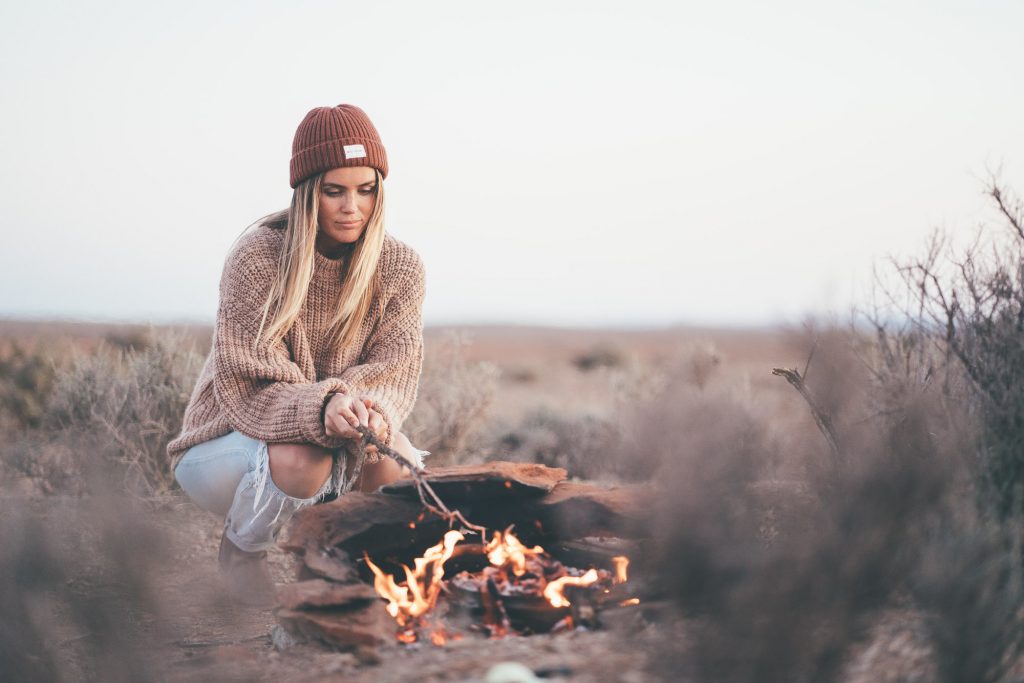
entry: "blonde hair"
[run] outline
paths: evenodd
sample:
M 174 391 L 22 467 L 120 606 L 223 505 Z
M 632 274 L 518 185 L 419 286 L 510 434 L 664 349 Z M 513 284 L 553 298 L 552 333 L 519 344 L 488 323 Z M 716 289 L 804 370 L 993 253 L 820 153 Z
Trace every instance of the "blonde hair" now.
M 282 340 L 294 324 L 305 301 L 314 270 L 316 240 L 319 228 L 318 212 L 323 172 L 301 182 L 294 190 L 290 207 L 263 218 L 257 223 L 285 231 L 276 277 L 273 281 L 264 306 L 255 344 L 265 343 L 268 347 Z M 380 172 L 375 169 L 376 193 L 374 207 L 363 233 L 348 256 L 342 274 L 343 282 L 335 315 L 330 324 L 328 332 L 329 343 L 343 347 L 353 343 L 363 320 L 368 313 L 377 289 L 376 271 L 384 241 L 384 192 Z

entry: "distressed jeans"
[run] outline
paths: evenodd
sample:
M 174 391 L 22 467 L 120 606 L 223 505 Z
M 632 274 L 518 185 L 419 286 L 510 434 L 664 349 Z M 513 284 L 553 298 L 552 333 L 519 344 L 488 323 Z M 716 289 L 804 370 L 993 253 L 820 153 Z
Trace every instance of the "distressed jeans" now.
M 270 475 L 268 445 L 264 442 L 233 431 L 227 434 L 196 445 L 188 450 L 176 467 L 175 476 L 182 488 L 196 504 L 216 514 L 225 516 L 225 536 L 242 551 L 253 552 L 265 550 L 273 546 L 282 528 L 297 510 L 320 501 L 335 488 L 335 477 L 330 475 L 316 495 L 305 499 L 289 496 L 278 488 Z

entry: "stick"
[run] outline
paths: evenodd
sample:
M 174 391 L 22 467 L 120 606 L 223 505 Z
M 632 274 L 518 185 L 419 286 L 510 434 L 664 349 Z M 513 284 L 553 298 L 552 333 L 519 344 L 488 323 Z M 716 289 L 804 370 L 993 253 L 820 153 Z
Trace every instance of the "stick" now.
M 813 417 L 819 429 L 825 437 L 832 452 L 834 461 L 839 464 L 842 458 L 830 416 L 822 410 L 805 385 L 803 377 L 798 369 L 774 368 L 771 374 L 784 377 L 798 392 L 805 400 L 809 406 Z
M 357 467 L 361 467 L 361 462 L 364 457 L 362 452 L 366 445 L 373 445 L 381 453 L 396 461 L 401 465 L 409 468 L 416 485 L 417 492 L 424 507 L 431 512 L 447 520 L 450 526 L 458 522 L 466 528 L 482 535 L 487 531 L 484 527 L 470 523 L 459 510 L 450 510 L 439 497 L 427 481 L 425 469 L 417 467 L 396 451 L 382 443 L 373 432 L 366 426 L 359 425 L 354 428 L 363 436 L 363 440 Z

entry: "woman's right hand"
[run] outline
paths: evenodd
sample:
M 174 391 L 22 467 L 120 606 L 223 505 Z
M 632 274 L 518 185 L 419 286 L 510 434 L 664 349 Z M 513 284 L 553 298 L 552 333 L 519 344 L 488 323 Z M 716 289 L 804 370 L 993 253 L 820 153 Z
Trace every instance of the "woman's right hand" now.
M 366 397 L 354 397 L 344 394 L 332 394 L 325 407 L 324 414 L 324 425 L 327 436 L 346 438 L 357 438 L 361 436 L 355 427 L 360 426 L 369 426 L 370 407 L 372 406 L 372 400 Z

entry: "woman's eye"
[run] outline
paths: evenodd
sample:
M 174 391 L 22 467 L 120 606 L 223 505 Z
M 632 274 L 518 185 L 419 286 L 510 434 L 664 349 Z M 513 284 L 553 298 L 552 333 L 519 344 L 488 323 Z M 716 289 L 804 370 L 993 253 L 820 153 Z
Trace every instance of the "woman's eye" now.
M 376 186 L 368 188 L 361 188 L 358 192 L 362 195 L 369 195 L 373 194 L 376 190 Z

